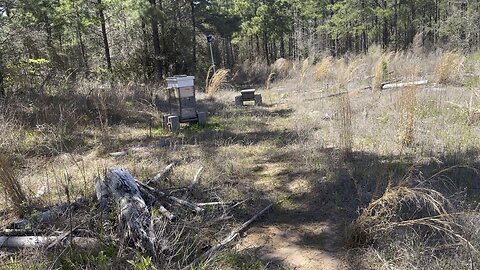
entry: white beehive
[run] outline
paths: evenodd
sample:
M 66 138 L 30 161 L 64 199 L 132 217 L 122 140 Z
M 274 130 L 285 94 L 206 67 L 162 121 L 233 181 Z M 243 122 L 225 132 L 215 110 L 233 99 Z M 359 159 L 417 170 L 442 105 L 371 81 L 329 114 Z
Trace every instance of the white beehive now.
M 182 75 L 180 76 L 170 77 L 166 79 L 167 83 L 167 88 L 174 88 L 193 87 L 194 85 L 194 81 L 195 77 L 194 76 L 190 76 Z

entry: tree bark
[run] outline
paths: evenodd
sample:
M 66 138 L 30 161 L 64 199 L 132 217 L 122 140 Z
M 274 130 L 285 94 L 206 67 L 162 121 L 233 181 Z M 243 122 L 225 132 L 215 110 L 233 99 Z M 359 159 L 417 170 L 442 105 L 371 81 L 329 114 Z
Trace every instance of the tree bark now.
M 107 65 L 107 68 L 111 73 L 112 69 L 111 58 L 109 45 L 106 27 L 106 24 L 104 12 L 104 7 L 101 1 L 102 0 L 97 0 L 98 8 L 98 12 L 101 25 L 102 35 L 104 46 L 105 57 Z
M 267 61 L 267 65 L 270 65 L 269 51 L 268 46 L 267 34 L 264 30 L 263 37 L 264 53 L 266 61 Z
M 136 247 L 140 248 L 144 252 L 152 256 L 155 254 L 153 238 L 153 225 L 151 219 L 151 215 L 145 202 L 141 195 L 139 188 L 134 178 L 126 169 L 120 168 L 116 168 L 108 171 L 105 177 L 105 183 L 110 193 L 116 201 L 119 211 L 119 216 L 120 228 L 127 239 L 132 241 Z
M 76 20 L 75 27 L 79 45 L 82 59 L 85 69 L 87 75 L 89 71 L 89 67 L 87 55 L 85 45 L 83 41 L 82 33 L 82 29 L 80 20 L 80 16 L 78 12 L 77 5 L 76 7 L 75 2 L 73 2 L 74 4 L 73 8 L 74 6 Z
M 151 18 L 152 35 L 154 51 L 154 58 L 155 76 L 155 80 L 156 82 L 160 82 L 162 78 L 163 71 L 161 59 L 161 51 L 159 34 L 158 23 L 158 17 L 155 11 L 151 14 Z M 157 6 L 156 4 L 156 0 L 149 0 L 150 3 L 153 9 L 155 10 Z
M 61 236 L 0 236 L 0 248 L 16 249 L 33 248 L 45 247 L 50 244 L 58 240 Z M 72 237 L 72 245 L 76 248 L 90 250 L 98 248 L 100 244 L 97 239 L 85 237 Z
M 0 97 L 6 96 L 5 95 L 4 76 L 3 56 L 1 50 L 0 53 Z
M 192 31 L 193 32 L 192 37 L 192 64 L 193 72 L 196 73 L 197 51 L 196 53 L 196 24 L 195 5 L 195 1 L 191 0 L 193 1 L 190 1 L 191 9 Z

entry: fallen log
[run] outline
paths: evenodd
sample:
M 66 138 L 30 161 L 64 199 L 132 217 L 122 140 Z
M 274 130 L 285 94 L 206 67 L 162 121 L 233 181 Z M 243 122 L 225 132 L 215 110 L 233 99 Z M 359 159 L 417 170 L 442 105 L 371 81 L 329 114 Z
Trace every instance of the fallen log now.
M 108 154 L 112 157 L 120 157 L 128 155 L 141 150 L 141 148 L 135 147 L 132 148 L 125 151 L 116 152 L 110 153 Z
M 47 210 L 33 214 L 28 220 L 24 218 L 15 221 L 7 227 L 13 229 L 20 229 L 28 227 L 37 224 L 42 224 L 49 223 L 53 221 L 57 220 L 65 215 L 69 211 L 73 211 L 82 205 L 84 205 L 90 198 L 80 198 L 75 201 L 71 203 L 64 203 L 54 206 Z
M 100 210 L 104 210 L 107 208 L 109 195 L 108 193 L 108 189 L 104 182 L 99 178 L 96 179 L 95 187 L 96 197 L 99 203 L 99 206 Z
M 188 189 L 192 189 L 199 181 L 201 173 L 202 173 L 204 168 L 202 167 L 204 166 L 200 167 L 196 174 L 195 174 L 194 178 L 192 182 L 189 186 Z
M 117 168 L 107 171 L 105 177 L 105 183 L 118 206 L 119 210 L 119 224 L 125 239 L 131 240 L 141 251 L 152 256 L 155 254 L 154 243 L 153 226 L 151 218 L 151 215 L 145 202 L 141 195 L 140 191 L 136 182 L 132 175 L 125 168 Z
M 156 189 L 148 185 L 138 181 L 135 182 L 141 187 L 141 191 L 142 189 L 154 194 L 159 197 L 163 197 L 168 199 L 180 205 L 182 205 L 188 207 L 197 212 L 202 212 L 205 210 L 197 205 L 198 204 L 192 203 L 187 201 L 165 193 L 165 192 Z
M 391 83 L 383 84 L 382 86 L 382 90 L 405 87 L 412 86 L 424 85 L 428 84 L 428 80 L 423 80 L 419 81 L 410 82 L 402 83 Z
M 210 259 L 214 254 L 217 251 L 221 249 L 225 246 L 231 242 L 252 223 L 261 216 L 269 210 L 276 203 L 271 203 L 266 207 L 255 215 L 250 219 L 242 224 L 241 226 L 236 229 L 235 229 L 225 238 L 218 244 L 212 247 L 207 251 L 197 258 L 190 264 L 182 269 L 183 270 L 188 270 L 193 268 L 193 266 L 206 259 Z
M 56 242 L 61 236 L 0 236 L 0 248 L 14 249 L 33 248 L 41 248 Z M 93 249 L 99 246 L 99 243 L 97 239 L 88 237 L 72 237 L 72 245 L 75 247 L 87 249 Z
M 161 204 L 158 208 L 159 212 L 163 215 L 170 220 L 174 220 L 175 218 L 175 216 L 162 205 Z
M 208 202 L 206 203 L 197 203 L 197 205 L 201 207 L 202 206 L 219 206 L 232 205 L 236 203 L 234 202 Z
M 151 179 L 147 181 L 146 182 L 147 185 L 157 182 L 166 176 L 166 174 L 170 172 L 172 168 L 176 165 L 176 162 L 173 162 L 171 163 L 165 167 L 165 169 L 156 175 Z

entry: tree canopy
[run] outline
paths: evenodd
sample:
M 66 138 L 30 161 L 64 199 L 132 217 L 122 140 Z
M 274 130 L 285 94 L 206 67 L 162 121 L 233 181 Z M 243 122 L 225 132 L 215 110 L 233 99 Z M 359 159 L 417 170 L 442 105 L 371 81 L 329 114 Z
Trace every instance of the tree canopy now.
M 0 84 L 1 90 L 11 87 L 10 81 L 16 76 L 26 72 L 35 73 L 40 81 L 47 79 L 49 74 L 68 73 L 69 78 L 88 77 L 144 82 L 158 81 L 169 75 L 183 73 L 196 74 L 205 72 L 210 64 L 210 56 L 205 36 L 209 34 L 215 35 L 214 49 L 216 64 L 229 68 L 247 59 L 272 63 L 279 58 L 301 59 L 326 53 L 337 55 L 352 52 L 365 52 L 373 44 L 381 45 L 385 49 L 397 50 L 408 49 L 417 35 L 424 48 L 435 48 L 440 46 L 453 49 L 469 51 L 478 49 L 480 42 L 480 1 L 436 0 L 257 0 L 102 0 L 89 1 L 80 0 L 0 0 Z M 45 59 L 37 63 L 32 60 Z

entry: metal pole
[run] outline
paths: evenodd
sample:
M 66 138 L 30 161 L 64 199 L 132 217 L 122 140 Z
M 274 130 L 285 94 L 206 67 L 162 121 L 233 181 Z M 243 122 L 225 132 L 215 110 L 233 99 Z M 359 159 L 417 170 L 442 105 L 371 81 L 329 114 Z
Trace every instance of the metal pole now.
M 216 72 L 215 64 L 214 59 L 212 46 L 212 42 L 209 42 L 211 55 L 212 65 L 214 73 Z

